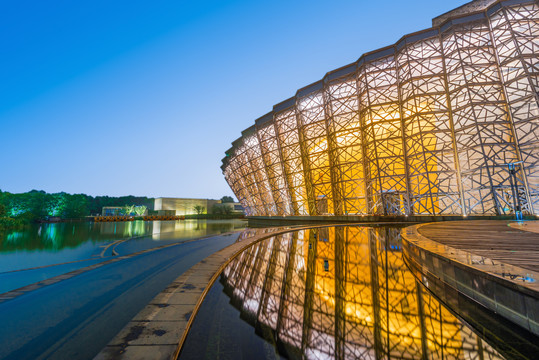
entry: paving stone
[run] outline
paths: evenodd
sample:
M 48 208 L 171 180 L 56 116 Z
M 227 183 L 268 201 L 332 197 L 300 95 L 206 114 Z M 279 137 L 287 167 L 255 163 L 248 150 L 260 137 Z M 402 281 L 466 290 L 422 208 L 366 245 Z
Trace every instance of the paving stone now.
M 199 289 L 193 289 L 193 290 L 186 292 L 181 293 L 181 292 L 172 293 L 160 294 L 153 299 L 150 303 L 153 304 L 160 304 L 165 303 L 177 305 L 196 305 L 201 295 L 202 295 L 203 291 Z
M 108 345 L 121 345 L 125 346 L 140 345 L 177 345 L 187 325 L 187 320 L 181 321 L 162 321 L 140 322 L 132 322 L 119 333 Z
M 203 266 L 199 266 L 195 269 L 200 272 L 208 272 L 215 273 L 220 267 L 220 265 L 205 265 Z
M 171 359 L 178 345 L 156 345 L 152 346 L 144 345 L 133 345 L 128 347 L 114 346 L 108 346 L 93 359 L 96 360 L 124 359 L 135 360 L 146 360 L 150 359 L 155 360 L 167 360 Z
M 178 321 L 185 320 L 188 313 L 192 312 L 194 305 L 154 304 L 149 304 L 140 312 L 132 319 L 135 321 Z

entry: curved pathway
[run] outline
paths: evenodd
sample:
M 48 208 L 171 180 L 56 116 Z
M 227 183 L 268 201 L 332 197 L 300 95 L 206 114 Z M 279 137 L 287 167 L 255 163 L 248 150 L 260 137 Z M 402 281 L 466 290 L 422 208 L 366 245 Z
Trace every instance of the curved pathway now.
M 155 249 L 148 249 L 132 255 L 125 256 L 89 269 L 52 281 L 42 281 L 40 286 L 31 286 L 21 294 L 0 303 L 0 318 L 2 322 L 0 329 L 0 359 L 89 359 L 94 356 L 158 293 L 178 276 L 209 255 L 232 244 L 237 240 L 239 233 L 231 233 Z

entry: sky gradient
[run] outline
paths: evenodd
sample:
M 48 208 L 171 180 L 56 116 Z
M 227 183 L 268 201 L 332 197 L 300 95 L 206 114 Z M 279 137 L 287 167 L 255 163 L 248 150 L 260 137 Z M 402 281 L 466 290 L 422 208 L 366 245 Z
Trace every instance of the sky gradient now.
M 355 61 L 364 53 L 395 43 L 403 35 L 430 27 L 432 18 L 463 4 L 463 0 L 377 1 L 189 1 L 170 0 L 154 1 L 110 1 L 96 0 L 87 2 L 22 0 L 2 4 L 0 10 L 0 129 L 2 149 L 0 153 L 0 190 L 18 193 L 34 189 L 52 192 L 85 193 L 89 195 L 216 198 L 232 194 L 220 170 L 221 160 L 232 142 L 259 117 L 271 110 L 273 105 L 294 95 L 296 90 L 322 78 L 326 72 Z

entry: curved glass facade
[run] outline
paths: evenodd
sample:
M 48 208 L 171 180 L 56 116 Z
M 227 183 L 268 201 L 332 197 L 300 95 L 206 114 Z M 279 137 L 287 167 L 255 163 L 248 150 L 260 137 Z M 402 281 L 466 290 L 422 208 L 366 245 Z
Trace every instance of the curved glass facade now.
M 222 167 L 225 178 L 249 216 L 282 215 L 357 215 L 365 214 L 388 215 L 462 215 L 481 214 L 502 215 L 521 211 L 526 214 L 539 214 L 539 4 L 534 0 L 484 1 L 478 0 L 434 19 L 435 27 L 405 36 L 394 45 L 363 55 L 357 62 L 328 73 L 322 80 L 298 90 L 295 96 L 274 106 L 273 111 L 256 120 L 226 153 Z

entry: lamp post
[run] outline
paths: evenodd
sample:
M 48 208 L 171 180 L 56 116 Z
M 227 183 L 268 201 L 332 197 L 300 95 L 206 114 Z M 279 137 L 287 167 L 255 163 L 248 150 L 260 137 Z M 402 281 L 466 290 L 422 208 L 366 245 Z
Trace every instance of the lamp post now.
M 523 216 L 521 207 L 520 198 L 518 194 L 517 180 L 516 175 L 519 170 L 520 170 L 520 166 L 516 167 L 524 161 L 519 161 L 503 164 L 508 166 L 510 177 L 509 177 L 511 188 L 513 199 L 515 215 L 517 220 L 522 220 Z

